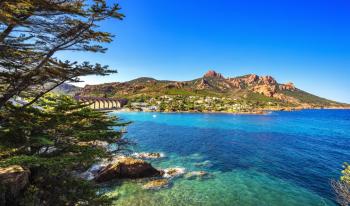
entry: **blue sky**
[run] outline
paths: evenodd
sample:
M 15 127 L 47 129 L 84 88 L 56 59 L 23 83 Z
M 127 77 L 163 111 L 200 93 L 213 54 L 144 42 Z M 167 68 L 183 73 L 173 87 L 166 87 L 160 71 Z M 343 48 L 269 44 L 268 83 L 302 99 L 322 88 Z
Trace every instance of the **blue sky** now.
M 113 43 L 107 45 L 109 50 L 104 54 L 93 54 L 73 52 L 58 54 L 60 58 L 103 63 L 118 70 L 118 74 L 114 74 L 107 77 L 84 77 L 85 82 L 79 85 L 119 81 L 124 81 L 143 76 L 153 77 L 157 79 L 182 80 L 190 80 L 202 76 L 207 70 L 212 69 L 217 71 L 228 77 L 251 73 L 274 76 L 279 82 L 292 81 L 299 88 L 317 95 L 331 99 L 350 103 L 350 36 L 350 0 L 344 0 L 233 0 L 126 0 L 120 0 L 119 2 L 126 17 L 123 21 L 111 20 L 104 22 L 101 26 L 101 30 L 106 30 L 116 35 Z

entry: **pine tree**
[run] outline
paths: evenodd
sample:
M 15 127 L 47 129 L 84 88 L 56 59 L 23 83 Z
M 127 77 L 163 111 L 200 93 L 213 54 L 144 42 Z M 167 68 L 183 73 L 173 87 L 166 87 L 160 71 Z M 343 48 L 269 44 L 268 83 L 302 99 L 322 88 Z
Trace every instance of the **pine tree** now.
M 79 81 L 79 76 L 89 75 L 93 74 L 98 75 L 106 75 L 115 71 L 99 64 L 94 65 L 87 62 L 72 62 L 55 58 L 54 55 L 62 51 L 106 52 L 106 48 L 102 47 L 100 43 L 108 43 L 112 41 L 112 34 L 98 30 L 98 23 L 110 18 L 118 19 L 122 19 L 123 15 L 119 13 L 120 8 L 118 4 L 109 5 L 105 0 L 94 0 L 90 1 L 84 0 L 5 0 L 0 2 L 0 109 L 5 105 L 7 101 L 16 96 L 33 97 L 31 101 L 25 106 L 31 105 L 42 96 L 53 89 L 67 81 L 75 82 Z
M 8 198 L 3 202 L 3 188 L 0 183 L 0 205 L 110 205 L 111 199 L 97 193 L 98 187 L 92 182 L 88 182 L 76 177 L 74 173 L 84 171 L 97 159 L 110 157 L 112 152 L 95 145 L 95 141 L 103 141 L 120 145 L 124 144 L 120 132 L 115 130 L 115 126 L 123 126 L 127 123 L 120 123 L 118 119 L 105 113 L 90 109 L 88 105 L 77 102 L 69 96 L 51 96 L 50 91 L 67 81 L 78 82 L 80 76 L 89 75 L 107 75 L 116 71 L 97 63 L 93 65 L 88 62 L 77 63 L 55 58 L 56 53 L 63 51 L 102 52 L 107 50 L 100 44 L 112 42 L 113 34 L 99 30 L 98 23 L 107 19 L 121 19 L 125 16 L 119 13 L 120 8 L 118 4 L 109 4 L 104 0 L 2 0 L 0 4 L 0 167 L 6 167 L 12 165 L 18 165 L 28 168 L 31 172 L 30 182 L 20 196 L 15 198 Z M 18 97 L 23 97 L 28 101 L 23 104 L 14 104 L 11 100 Z

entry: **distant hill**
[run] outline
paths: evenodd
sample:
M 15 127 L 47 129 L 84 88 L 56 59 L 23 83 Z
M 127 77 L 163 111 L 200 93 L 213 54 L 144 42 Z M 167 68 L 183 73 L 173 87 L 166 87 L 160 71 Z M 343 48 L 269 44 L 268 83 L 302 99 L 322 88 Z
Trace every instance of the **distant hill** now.
M 52 92 L 59 94 L 63 94 L 73 96 L 81 90 L 81 88 L 71 84 L 65 83 L 63 83 L 63 84 L 55 88 Z
M 349 105 L 340 103 L 313 95 L 298 88 L 291 82 L 282 84 L 277 82 L 272 76 L 259 76 L 254 74 L 250 74 L 242 76 L 226 78 L 221 74 L 211 70 L 199 78 L 189 81 L 171 81 L 157 80 L 153 78 L 145 77 L 138 78 L 127 82 L 118 82 L 95 85 L 86 85 L 78 94 L 82 96 L 95 96 L 118 97 L 123 97 L 131 99 L 143 96 L 156 97 L 154 96 L 168 95 L 199 96 L 228 97 L 235 99 L 244 99 L 251 102 L 275 102 L 290 106 L 315 107 L 340 107 Z

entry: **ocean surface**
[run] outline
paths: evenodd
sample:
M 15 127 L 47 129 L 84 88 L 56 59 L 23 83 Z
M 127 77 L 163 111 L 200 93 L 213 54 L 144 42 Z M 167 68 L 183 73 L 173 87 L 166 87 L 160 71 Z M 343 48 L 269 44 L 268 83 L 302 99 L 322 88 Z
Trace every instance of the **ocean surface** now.
M 126 121 L 134 121 L 127 128 L 128 132 L 125 137 L 137 143 L 131 149 L 140 152 L 162 152 L 167 157 L 151 161 L 152 165 L 158 168 L 182 167 L 189 171 L 207 171 L 212 175 L 208 178 L 202 179 L 188 179 L 181 177 L 171 180 L 171 184 L 168 188 L 157 190 L 146 190 L 141 187 L 146 180 L 128 180 L 111 184 L 106 190 L 117 199 L 114 205 L 143 205 L 147 206 L 158 205 L 166 206 L 193 205 L 260 205 L 278 206 L 299 205 L 336 205 L 335 198 L 330 185 L 330 179 L 339 177 L 343 162 L 350 161 L 350 110 L 306 110 L 291 112 L 275 112 L 265 115 L 202 114 L 196 113 L 144 113 L 140 112 L 118 113 L 111 113 Z

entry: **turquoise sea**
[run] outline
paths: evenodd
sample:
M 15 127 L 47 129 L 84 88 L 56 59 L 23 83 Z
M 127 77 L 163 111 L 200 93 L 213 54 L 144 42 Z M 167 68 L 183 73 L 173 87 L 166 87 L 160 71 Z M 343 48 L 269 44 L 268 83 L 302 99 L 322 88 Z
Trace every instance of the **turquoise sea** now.
M 110 195 L 117 197 L 116 205 L 143 205 L 147 206 L 158 205 L 217 205 L 221 206 L 228 205 L 284 205 L 336 205 L 334 195 L 330 186 L 330 179 L 339 177 L 343 162 L 350 161 L 350 110 L 306 110 L 293 112 L 275 112 L 265 115 L 202 114 L 196 113 L 111 113 L 127 121 L 134 121 L 128 128 L 126 137 L 136 143 L 131 149 L 141 152 L 163 152 L 167 157 L 151 161 L 156 168 L 182 167 L 189 171 L 207 171 L 212 175 L 208 178 L 202 179 L 197 178 L 191 179 L 180 177 L 172 180 L 169 188 L 157 190 L 146 190 L 142 188 L 144 180 L 128 180 L 111 184 L 107 189 Z

